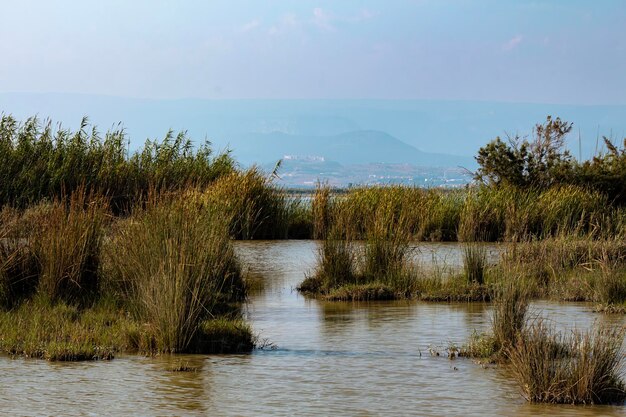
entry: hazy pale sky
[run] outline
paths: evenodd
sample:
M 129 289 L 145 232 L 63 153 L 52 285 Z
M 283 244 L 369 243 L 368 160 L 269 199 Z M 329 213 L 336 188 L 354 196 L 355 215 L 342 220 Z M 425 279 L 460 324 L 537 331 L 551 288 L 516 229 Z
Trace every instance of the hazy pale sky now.
M 1 0 L 0 47 L 0 92 L 68 92 L 151 98 L 321 98 L 451 99 L 586 104 L 626 104 L 626 1 L 596 0 L 538 1 L 354 0 L 247 0 L 178 0 L 75 0 Z

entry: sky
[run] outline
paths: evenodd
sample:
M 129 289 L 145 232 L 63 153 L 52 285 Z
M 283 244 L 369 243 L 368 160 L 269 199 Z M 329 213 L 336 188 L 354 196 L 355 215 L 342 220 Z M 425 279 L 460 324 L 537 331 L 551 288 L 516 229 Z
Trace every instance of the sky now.
M 264 98 L 275 99 L 413 99 L 468 100 L 576 104 L 626 104 L 626 0 L 509 1 L 493 0 L 314 0 L 178 0 L 79 0 L 0 0 L 0 92 L 61 92 L 161 99 L 201 98 L 206 99 Z

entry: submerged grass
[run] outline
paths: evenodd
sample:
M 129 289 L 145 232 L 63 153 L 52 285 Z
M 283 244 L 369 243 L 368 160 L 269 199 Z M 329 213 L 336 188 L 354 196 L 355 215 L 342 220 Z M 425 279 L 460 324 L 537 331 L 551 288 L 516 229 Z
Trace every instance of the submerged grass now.
M 249 352 L 255 347 L 256 339 L 249 324 L 240 319 L 234 319 L 219 317 L 201 322 L 193 344 L 193 351 L 201 353 L 245 353 Z

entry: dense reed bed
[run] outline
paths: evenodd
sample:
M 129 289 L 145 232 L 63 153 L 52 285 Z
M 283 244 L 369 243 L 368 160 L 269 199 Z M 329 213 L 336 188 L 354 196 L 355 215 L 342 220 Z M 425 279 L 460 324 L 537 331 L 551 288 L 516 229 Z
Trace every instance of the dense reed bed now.
M 17 332 L 6 331 L 1 346 L 5 351 L 54 358 L 106 357 L 83 348 L 79 354 L 52 354 L 64 339 L 81 346 L 105 346 L 107 351 L 179 352 L 249 350 L 254 343 L 250 330 L 237 312 L 247 290 L 230 239 L 321 238 L 317 270 L 300 285 L 299 291 L 334 300 L 413 298 L 432 301 L 496 301 L 494 322 L 514 326 L 513 330 L 495 325 L 491 351 L 504 351 L 519 332 L 519 306 L 505 301 L 508 295 L 519 301 L 534 297 L 595 301 L 606 311 L 626 311 L 626 211 L 619 200 L 580 184 L 553 181 L 542 185 L 484 184 L 461 190 L 422 189 L 402 186 L 357 187 L 339 192 L 318 184 L 309 205 L 274 184 L 276 173 L 266 174 L 254 167 L 243 171 L 227 153 L 215 154 L 208 143 L 196 147 L 186 135 L 169 132 L 162 141 L 147 141 L 143 148 L 131 153 L 122 127 L 101 135 L 84 120 L 76 132 L 33 118 L 22 123 L 4 115 L 0 120 L 0 301 L 3 326 L 18 322 Z M 464 241 L 464 267 L 462 271 L 427 268 L 415 262 L 413 241 Z M 60 340 L 27 331 L 19 325 L 39 329 L 47 317 L 71 317 L 72 326 L 45 325 L 63 335 Z M 512 242 L 499 265 L 488 265 L 481 241 Z M 113 342 L 95 340 L 81 323 L 82 317 L 109 317 L 93 328 L 114 330 Z M 523 296 L 504 289 L 511 274 L 524 286 Z M 24 305 L 38 313 L 27 319 Z M 85 336 L 74 340 L 72 331 Z
M 500 262 L 494 269 L 493 274 L 504 274 L 506 269 L 514 269 L 519 271 L 519 278 L 523 280 L 530 286 L 533 296 L 566 301 L 588 301 L 598 303 L 598 308 L 608 311 L 615 310 L 622 310 L 626 301 L 626 244 L 622 238 L 596 240 L 587 238 L 583 239 L 564 237 L 531 242 L 526 242 L 509 245 Z
M 0 292 L 3 309 L 0 313 L 0 349 L 9 353 L 58 360 L 105 359 L 121 351 L 152 353 L 169 352 L 210 352 L 249 351 L 255 345 L 251 329 L 240 317 L 239 307 L 246 295 L 246 289 L 232 245 L 229 232 L 231 221 L 221 208 L 204 203 L 201 191 L 169 194 L 155 193 L 132 211 L 132 216 L 118 220 L 111 216 L 107 198 L 79 190 L 64 199 L 41 204 L 23 212 L 5 208 L 1 215 L 0 232 Z
M 33 116 L 22 123 L 8 115 L 1 115 L 0 120 L 0 204 L 24 208 L 46 199 L 59 198 L 81 187 L 103 194 L 109 199 L 114 211 L 123 211 L 152 188 L 169 191 L 186 188 L 191 185 L 203 186 L 235 170 L 235 164 L 228 152 L 216 154 L 207 142 L 196 147 L 184 132 L 176 134 L 170 130 L 161 141 L 147 141 L 143 147 L 131 153 L 129 141 L 121 126 L 102 135 L 84 117 L 77 131 L 72 131 L 48 120 L 43 121 Z
M 419 189 L 415 187 L 395 186 L 356 188 L 350 189 L 344 194 L 333 195 L 327 187 L 319 186 L 313 196 L 312 209 L 314 236 L 322 239 L 331 226 L 332 219 L 348 219 L 355 229 L 355 239 L 366 239 L 366 221 L 380 205 L 391 206 L 395 212 L 408 220 L 402 225 L 414 241 L 493 241 L 520 242 L 559 237 L 602 239 L 626 236 L 626 210 L 619 206 L 615 206 L 601 193 L 572 185 L 558 185 L 546 189 L 521 188 L 513 186 L 477 186 L 462 190 Z

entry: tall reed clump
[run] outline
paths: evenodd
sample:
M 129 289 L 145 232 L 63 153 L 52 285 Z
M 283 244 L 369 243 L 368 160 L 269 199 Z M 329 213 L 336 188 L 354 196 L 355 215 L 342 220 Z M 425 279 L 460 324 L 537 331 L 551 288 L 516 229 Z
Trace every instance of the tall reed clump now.
M 220 178 L 207 188 L 205 192 L 205 201 L 212 206 L 220 207 L 227 217 L 231 219 L 230 230 L 231 235 L 237 239 L 265 239 L 286 238 L 288 235 L 291 213 L 287 195 L 272 183 L 272 177 L 261 172 L 256 166 L 243 172 L 233 172 Z
M 353 231 L 351 225 L 341 216 L 342 212 L 333 212 L 327 215 L 336 217 L 327 219 L 328 223 L 324 225 L 324 237 L 317 249 L 317 265 L 313 275 L 309 276 L 299 285 L 298 290 L 305 293 L 314 294 L 326 294 L 334 289 L 344 285 L 354 285 L 360 283 L 361 279 L 357 272 L 358 264 Z M 322 229 L 317 228 L 318 232 Z
M 483 285 L 485 281 L 485 276 L 487 264 L 487 252 L 484 246 L 476 243 L 466 243 L 463 247 L 463 264 L 465 277 L 468 283 L 476 283 L 480 285 Z
M 625 332 L 623 328 L 601 326 L 593 330 L 584 332 L 574 331 L 565 335 L 557 332 L 541 319 L 533 323 L 518 336 L 515 343 L 507 348 L 507 356 L 510 361 L 513 374 L 521 386 L 525 398 L 529 401 L 539 403 L 590 404 L 603 404 L 621 402 L 626 398 L 626 388 L 621 378 L 624 367 L 624 357 L 622 348 Z
M 45 217 L 39 217 L 38 223 L 33 225 L 34 229 L 31 246 L 40 266 L 40 275 L 38 285 L 38 291 L 49 300 L 84 301 L 95 296 L 99 287 L 100 252 L 104 234 L 104 228 L 108 215 L 108 205 L 102 197 L 78 189 L 65 201 L 56 201 L 44 207 L 42 213 Z
M 492 328 L 494 340 L 494 344 L 496 352 L 502 352 L 517 340 L 518 336 L 526 324 L 529 301 L 529 290 L 523 280 L 519 280 L 513 276 L 505 278 L 495 286 L 494 293 L 492 297 L 494 304 L 492 315 Z
M 595 301 L 601 303 L 603 307 L 609 311 L 613 308 L 623 308 L 626 301 L 626 267 L 623 263 L 626 259 L 619 263 L 615 261 L 611 262 L 606 260 L 598 260 L 599 270 L 598 278 L 594 282 Z
M 156 350 L 164 352 L 184 352 L 195 351 L 204 343 L 201 322 L 218 314 L 221 305 L 244 300 L 245 288 L 240 269 L 229 235 L 230 219 L 220 210 L 189 198 L 169 197 L 152 201 L 145 210 L 136 210 L 133 217 L 125 222 L 107 245 L 107 262 L 117 280 L 117 286 L 123 288 L 135 306 L 138 317 L 148 323 L 153 331 Z
M 462 350 L 462 355 L 475 357 L 486 358 L 495 362 L 505 360 L 507 349 L 514 344 L 527 324 L 530 288 L 525 281 L 514 271 L 507 271 L 508 275 L 493 285 L 491 297 L 493 304 L 491 320 L 491 333 L 475 334 L 470 338 L 469 344 Z
M 569 294 L 574 287 L 580 287 L 575 299 L 591 301 L 594 297 L 593 293 L 594 285 L 601 282 L 606 278 L 612 278 L 614 274 L 599 274 L 602 270 L 618 271 L 624 268 L 626 261 L 626 242 L 621 239 L 593 239 L 589 237 L 583 239 L 566 237 L 561 236 L 537 241 L 519 243 L 509 246 L 502 256 L 501 266 L 505 268 L 515 268 L 523 272 L 525 277 L 534 281 L 540 291 L 549 292 L 561 285 Z M 573 280 L 581 281 L 576 284 Z
M 21 215 L 15 210 L 5 207 L 0 212 L 0 307 L 11 308 L 34 293 L 37 287 L 40 273 L 40 265 L 31 248 L 29 237 L 22 234 Z
M 374 211 L 366 221 L 366 234 L 367 238 L 363 255 L 363 267 L 362 274 L 366 283 L 377 282 L 385 284 L 398 293 L 406 297 L 411 296 L 414 290 L 414 274 L 410 267 L 410 261 L 411 249 L 410 245 L 411 233 L 408 216 L 401 211 L 399 213 L 392 201 L 383 201 Z
M 537 234 L 542 238 L 554 236 L 583 236 L 599 237 L 605 225 L 605 219 L 609 213 L 610 204 L 607 197 L 603 194 L 570 185 L 553 187 L 540 194 L 537 203 L 541 229 Z
M 313 222 L 313 238 L 318 240 L 321 239 L 325 239 L 331 227 L 331 219 L 333 208 L 333 199 L 330 188 L 327 184 L 322 184 L 318 182 L 311 202 L 311 207 Z

